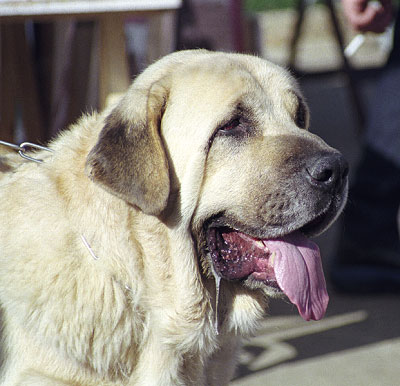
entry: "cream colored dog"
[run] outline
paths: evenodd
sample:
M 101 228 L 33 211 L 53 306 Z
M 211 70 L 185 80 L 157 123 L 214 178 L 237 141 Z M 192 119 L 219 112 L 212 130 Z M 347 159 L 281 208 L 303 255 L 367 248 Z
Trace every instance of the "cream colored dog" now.
M 0 295 L 3 319 L 3 364 L 1 380 L 3 385 L 227 385 L 234 372 L 235 358 L 241 336 L 253 333 L 267 306 L 267 298 L 284 294 L 296 305 L 304 319 L 320 319 L 324 314 L 328 301 L 318 248 L 307 237 L 325 230 L 338 215 L 346 200 L 347 166 L 341 155 L 308 131 L 308 110 L 295 82 L 284 70 L 264 60 L 250 56 L 199 51 L 184 51 L 167 56 L 151 66 L 135 80 L 125 96 L 112 110 L 84 117 L 50 144 L 53 153 L 39 152 L 35 156 L 44 160 L 42 164 L 21 160 L 18 166 L 8 167 L 2 157 L 3 176 L 0 180 Z

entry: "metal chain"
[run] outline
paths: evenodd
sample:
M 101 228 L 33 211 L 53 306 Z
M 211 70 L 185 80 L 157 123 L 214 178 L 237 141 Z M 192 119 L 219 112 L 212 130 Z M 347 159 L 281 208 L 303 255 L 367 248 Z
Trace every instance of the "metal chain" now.
M 0 140 L 0 145 L 6 146 L 16 150 L 21 157 L 27 160 L 38 163 L 43 163 L 43 160 L 31 157 L 26 154 L 26 151 L 30 149 L 38 150 L 42 150 L 50 152 L 53 152 L 53 150 L 47 147 L 35 144 L 28 142 L 24 142 L 19 145 L 14 144 L 3 141 Z

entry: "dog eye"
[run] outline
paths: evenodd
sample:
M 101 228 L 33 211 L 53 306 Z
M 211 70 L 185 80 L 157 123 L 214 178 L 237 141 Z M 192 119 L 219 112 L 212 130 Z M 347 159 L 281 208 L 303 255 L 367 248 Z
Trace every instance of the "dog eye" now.
M 223 133 L 231 133 L 241 126 L 241 122 L 240 118 L 235 118 L 222 126 L 219 130 L 220 131 Z

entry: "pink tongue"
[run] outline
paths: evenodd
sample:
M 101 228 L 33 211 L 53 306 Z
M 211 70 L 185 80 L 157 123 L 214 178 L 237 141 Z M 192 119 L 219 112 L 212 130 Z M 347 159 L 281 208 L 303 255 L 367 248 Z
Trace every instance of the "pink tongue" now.
M 301 316 L 307 321 L 311 319 L 318 320 L 324 316 L 328 303 L 329 299 L 322 267 L 321 258 L 318 246 L 300 233 L 294 233 L 275 240 L 263 240 L 264 244 L 271 252 L 275 252 L 274 269 L 278 285 L 287 296 L 292 303 L 296 305 Z

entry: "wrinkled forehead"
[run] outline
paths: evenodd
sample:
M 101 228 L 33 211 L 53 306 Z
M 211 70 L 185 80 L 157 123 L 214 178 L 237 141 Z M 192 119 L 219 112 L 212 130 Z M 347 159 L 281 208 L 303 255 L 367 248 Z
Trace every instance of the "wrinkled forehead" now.
M 187 120 L 190 113 L 190 119 L 196 119 L 204 125 L 211 124 L 222 120 L 239 105 L 243 108 L 250 110 L 253 115 L 265 122 L 270 120 L 282 122 L 285 117 L 281 114 L 288 109 L 291 104 L 296 104 L 300 94 L 296 82 L 285 70 L 266 61 L 252 57 L 237 57 L 233 54 L 212 58 L 207 58 L 180 68 L 173 74 L 169 96 L 175 110 L 179 109 L 181 113 L 181 119 Z

